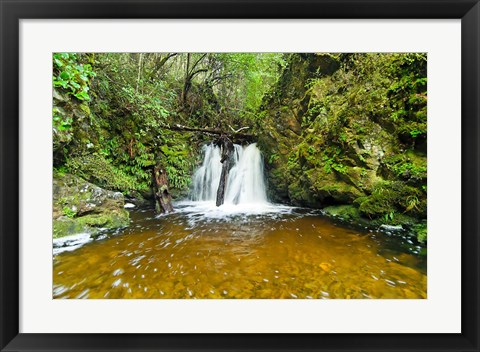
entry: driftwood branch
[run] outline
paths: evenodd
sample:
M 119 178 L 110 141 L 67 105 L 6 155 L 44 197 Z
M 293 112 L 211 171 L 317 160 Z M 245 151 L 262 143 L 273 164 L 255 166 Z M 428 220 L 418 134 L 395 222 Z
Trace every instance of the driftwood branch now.
M 228 125 L 228 126 L 233 132 L 234 133 L 238 133 L 243 130 L 249 129 L 249 127 L 243 127 L 237 130 L 235 130 L 232 126 Z

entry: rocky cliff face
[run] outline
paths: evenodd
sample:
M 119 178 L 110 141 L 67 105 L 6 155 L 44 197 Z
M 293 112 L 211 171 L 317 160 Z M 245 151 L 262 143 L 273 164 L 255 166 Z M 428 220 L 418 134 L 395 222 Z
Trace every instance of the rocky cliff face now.
M 426 57 L 420 54 L 343 54 L 333 55 L 311 54 L 293 54 L 276 88 L 264 101 L 261 114 L 260 143 L 266 157 L 271 196 L 277 200 L 300 205 L 322 208 L 343 216 L 355 222 L 366 222 L 377 226 L 382 223 L 414 227 L 422 240 L 425 224 L 417 225 L 426 219 L 427 180 L 426 127 Z

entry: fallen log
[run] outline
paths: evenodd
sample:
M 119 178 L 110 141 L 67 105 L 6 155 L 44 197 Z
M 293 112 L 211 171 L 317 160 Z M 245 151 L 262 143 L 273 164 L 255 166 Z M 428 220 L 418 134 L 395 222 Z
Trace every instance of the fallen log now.
M 237 130 L 233 130 L 233 128 L 229 126 L 232 130 L 232 132 L 226 131 L 220 129 L 208 128 L 201 128 L 184 126 L 179 124 L 176 124 L 171 126 L 163 125 L 162 128 L 170 130 L 178 131 L 197 132 L 215 136 L 227 136 L 232 141 L 238 141 L 251 142 L 255 141 L 256 137 L 254 135 L 240 132 L 244 130 L 249 128 L 247 127 L 243 127 Z
M 169 190 L 168 179 L 167 173 L 164 167 L 160 163 L 155 166 L 153 171 L 154 187 L 154 191 L 156 203 L 156 213 L 166 213 L 173 212 L 172 200 L 171 195 Z

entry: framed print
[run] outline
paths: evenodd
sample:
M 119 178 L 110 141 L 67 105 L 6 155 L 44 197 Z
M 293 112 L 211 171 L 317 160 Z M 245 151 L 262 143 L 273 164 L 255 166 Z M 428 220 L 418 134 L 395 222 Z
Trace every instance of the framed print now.
M 478 193 L 479 1 L 306 1 L 258 1 L 101 2 L 41 1 L 2 1 L 1 228 L 1 350 L 232 350 L 478 350 Z

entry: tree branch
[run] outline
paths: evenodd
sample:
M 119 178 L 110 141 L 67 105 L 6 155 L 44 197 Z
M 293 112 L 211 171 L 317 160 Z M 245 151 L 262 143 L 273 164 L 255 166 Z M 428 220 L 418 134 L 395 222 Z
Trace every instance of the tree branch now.
M 160 128 L 169 130 L 180 131 L 195 132 L 204 133 L 209 135 L 220 136 L 227 136 L 233 140 L 242 140 L 248 142 L 252 142 L 257 138 L 251 134 L 240 133 L 241 129 L 242 130 L 248 129 L 250 127 L 243 127 L 235 131 L 232 127 L 233 132 L 228 132 L 220 129 L 206 128 L 201 128 L 184 126 L 179 124 L 174 125 L 170 126 L 165 125 Z

